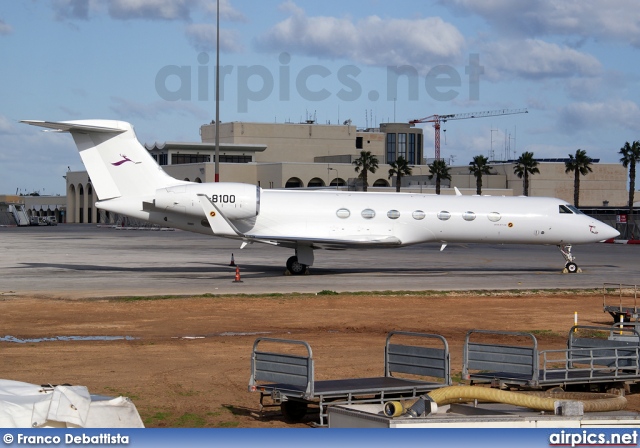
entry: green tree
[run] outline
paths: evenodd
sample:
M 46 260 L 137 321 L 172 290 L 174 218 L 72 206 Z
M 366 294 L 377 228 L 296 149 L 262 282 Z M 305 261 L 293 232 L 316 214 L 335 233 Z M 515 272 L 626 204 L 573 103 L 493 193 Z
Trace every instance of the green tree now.
M 636 165 L 640 160 L 640 141 L 635 141 L 632 143 L 626 142 L 624 146 L 618 151 L 621 156 L 620 161 L 624 167 L 629 169 L 629 187 L 628 210 L 628 218 L 627 229 L 632 228 L 633 220 L 633 212 L 634 196 L 636 173 Z
M 428 165 L 429 169 L 430 175 L 428 176 L 431 181 L 435 175 L 436 181 L 436 194 L 440 195 L 441 185 L 441 180 L 451 180 L 451 176 L 449 172 L 450 168 L 447 166 L 446 162 L 442 159 L 436 159 L 432 164 Z
M 575 207 L 579 207 L 580 175 L 585 176 L 592 171 L 591 165 L 593 160 L 587 155 L 585 150 L 578 149 L 574 155 L 569 154 L 569 160 L 565 162 L 565 173 L 574 172 L 574 203 Z
M 476 194 L 481 196 L 483 182 L 482 181 L 483 175 L 487 175 L 491 174 L 491 168 L 488 164 L 488 158 L 482 155 L 476 155 L 473 159 L 470 165 L 469 170 L 476 178 Z
M 514 169 L 514 173 L 519 177 L 517 178 L 523 179 L 523 195 L 528 197 L 529 189 L 529 176 L 535 174 L 539 173 L 538 163 L 533 157 L 533 152 L 524 152 L 517 160 Z
M 396 176 L 396 192 L 400 192 L 401 188 L 401 178 L 404 176 L 408 176 L 412 174 L 412 170 L 407 161 L 403 156 L 399 156 L 395 162 L 390 163 L 391 169 L 389 169 L 389 174 L 388 178 L 390 179 L 394 176 Z
M 378 160 L 376 156 L 371 153 L 371 151 L 366 151 L 362 150 L 359 157 L 352 162 L 353 166 L 354 164 L 356 173 L 359 173 L 358 177 L 363 181 L 363 190 L 367 192 L 368 184 L 368 172 L 374 173 L 378 168 Z

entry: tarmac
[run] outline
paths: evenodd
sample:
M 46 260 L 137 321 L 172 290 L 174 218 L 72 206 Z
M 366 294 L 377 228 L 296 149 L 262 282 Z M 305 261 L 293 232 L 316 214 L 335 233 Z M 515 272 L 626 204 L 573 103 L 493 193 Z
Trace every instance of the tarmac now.
M 241 250 L 238 241 L 179 231 L 123 230 L 87 224 L 62 224 L 57 226 L 15 227 L 0 228 L 3 255 L 0 259 L 0 295 L 41 295 L 72 298 L 89 297 L 222 294 L 243 294 L 334 291 L 338 292 L 400 290 L 495 290 L 518 289 L 573 289 L 602 288 L 603 283 L 637 284 L 640 246 L 624 244 L 594 244 L 574 246 L 573 253 L 583 273 L 563 274 L 564 259 L 555 246 L 451 244 L 442 252 L 439 244 L 425 244 L 401 248 L 339 251 L 316 250 L 314 264 L 307 275 L 295 276 L 285 275 L 285 263 L 293 250 L 262 244 L 252 244 Z M 241 282 L 235 282 L 236 267 L 230 266 L 232 256 L 239 269 Z

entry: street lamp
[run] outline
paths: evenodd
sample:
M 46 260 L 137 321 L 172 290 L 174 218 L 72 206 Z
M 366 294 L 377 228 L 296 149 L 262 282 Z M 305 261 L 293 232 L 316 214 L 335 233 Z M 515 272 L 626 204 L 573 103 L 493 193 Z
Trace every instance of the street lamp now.
M 338 190 L 339 184 L 339 175 L 338 170 L 334 168 L 328 167 L 328 173 L 333 170 L 334 171 L 336 171 L 336 190 Z M 329 176 L 330 178 L 330 175 Z

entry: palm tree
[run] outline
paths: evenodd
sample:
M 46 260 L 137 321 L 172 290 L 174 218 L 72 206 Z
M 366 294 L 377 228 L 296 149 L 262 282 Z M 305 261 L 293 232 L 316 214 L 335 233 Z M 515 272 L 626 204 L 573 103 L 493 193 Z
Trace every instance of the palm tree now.
M 482 186 L 482 179 L 483 175 L 487 175 L 491 174 L 491 168 L 488 164 L 488 158 L 482 155 L 479 155 L 474 157 L 470 165 L 469 170 L 476 178 L 476 194 L 481 196 Z
M 358 178 L 362 179 L 363 185 L 363 191 L 367 191 L 368 184 L 367 177 L 369 172 L 374 173 L 378 168 L 378 160 L 375 155 L 372 154 L 371 151 L 366 151 L 362 150 L 359 157 L 352 162 L 353 166 L 354 164 L 356 173 L 360 173 Z
M 396 192 L 400 192 L 401 186 L 401 178 L 404 176 L 408 176 L 412 174 L 412 170 L 407 161 L 403 156 L 399 156 L 395 162 L 390 163 L 391 169 L 389 169 L 389 179 L 391 179 L 395 174 L 396 178 Z
M 519 178 L 523 179 L 523 195 L 528 197 L 529 189 L 529 175 L 531 175 L 539 173 L 539 169 L 537 167 L 538 163 L 533 157 L 533 152 L 524 152 L 517 160 L 514 168 L 514 172 Z
M 441 179 L 451 180 L 451 176 L 449 172 L 449 168 L 446 163 L 443 159 L 438 159 L 428 166 L 431 174 L 428 176 L 431 181 L 435 175 L 436 179 L 436 194 L 440 194 Z
M 620 161 L 625 168 L 629 168 L 629 190 L 627 228 L 632 228 L 634 196 L 636 172 L 636 165 L 640 160 L 640 141 L 634 141 L 631 145 L 628 141 L 618 152 L 622 156 Z
M 585 176 L 592 171 L 591 165 L 592 159 L 587 155 L 585 150 L 577 149 L 575 156 L 569 154 L 569 160 L 565 162 L 565 173 L 574 172 L 574 203 L 575 207 L 579 207 L 580 175 Z

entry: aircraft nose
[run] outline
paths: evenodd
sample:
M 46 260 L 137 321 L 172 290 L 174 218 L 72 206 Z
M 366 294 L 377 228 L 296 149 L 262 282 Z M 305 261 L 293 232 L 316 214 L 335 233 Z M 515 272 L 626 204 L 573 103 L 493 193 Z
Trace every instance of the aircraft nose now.
M 597 228 L 598 236 L 602 236 L 602 240 L 606 240 L 613 239 L 619 236 L 620 234 L 621 233 L 614 228 L 606 224 L 602 223 L 598 223 Z

